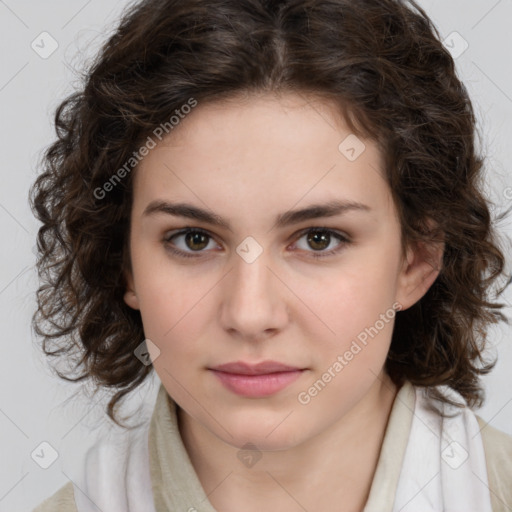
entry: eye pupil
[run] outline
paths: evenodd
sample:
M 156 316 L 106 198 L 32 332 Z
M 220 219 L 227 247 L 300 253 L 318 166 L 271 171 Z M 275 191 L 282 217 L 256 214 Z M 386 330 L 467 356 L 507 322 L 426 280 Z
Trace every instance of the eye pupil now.
M 328 232 L 322 231 L 311 231 L 308 237 L 308 242 L 313 249 L 319 250 L 324 249 L 328 247 L 330 240 L 330 236 Z M 320 244 L 320 247 L 317 245 Z
M 202 233 L 198 232 L 188 232 L 185 236 L 187 245 L 190 249 L 195 250 L 201 250 L 205 248 L 208 244 L 208 236 Z M 201 247 L 191 247 L 195 244 L 199 244 Z

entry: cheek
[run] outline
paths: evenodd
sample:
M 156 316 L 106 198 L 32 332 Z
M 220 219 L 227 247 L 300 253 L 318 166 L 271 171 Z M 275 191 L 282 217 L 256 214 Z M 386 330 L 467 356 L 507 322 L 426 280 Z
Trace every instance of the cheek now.
M 163 364 L 170 370 L 176 371 L 179 367 L 183 367 L 183 361 L 192 361 L 201 352 L 198 344 L 204 336 L 205 326 L 211 317 L 211 289 L 215 284 L 216 280 L 197 277 L 198 273 L 192 274 L 190 270 L 174 266 L 173 268 L 168 264 L 158 267 L 148 266 L 141 270 L 139 282 L 137 286 L 141 313 L 145 336 L 155 343 L 160 351 L 159 357 L 154 364 L 158 373 Z
M 392 259 L 379 258 L 371 255 L 366 258 L 362 255 L 352 264 L 341 267 L 312 292 L 314 308 L 322 312 L 323 316 L 331 318 L 331 323 L 338 325 L 363 327 L 370 322 L 375 322 L 381 313 L 385 313 L 393 304 L 396 290 L 396 267 Z
M 370 378 L 370 370 L 377 375 L 386 358 L 392 335 L 396 310 L 393 306 L 395 302 L 396 280 L 396 265 L 395 254 L 380 250 L 361 253 L 349 263 L 333 272 L 311 295 L 311 302 L 323 322 L 316 321 L 316 334 L 310 327 L 310 336 L 318 338 L 319 332 L 323 332 L 322 339 L 322 351 L 318 352 L 318 369 L 324 370 L 332 365 L 340 355 L 344 357 L 343 361 L 345 378 L 339 380 L 340 384 L 346 379 L 360 379 L 363 371 Z

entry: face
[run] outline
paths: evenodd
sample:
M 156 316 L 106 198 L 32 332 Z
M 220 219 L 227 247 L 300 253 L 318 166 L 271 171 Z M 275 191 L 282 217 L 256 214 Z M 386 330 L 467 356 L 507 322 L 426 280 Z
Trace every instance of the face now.
M 331 428 L 355 408 L 382 377 L 397 309 L 405 309 L 421 298 L 436 276 L 418 251 L 409 250 L 402 259 L 399 219 L 384 175 L 382 155 L 373 141 L 353 136 L 331 103 L 292 93 L 284 97 L 268 96 L 198 106 L 145 157 L 135 172 L 130 241 L 132 271 L 127 276 L 126 303 L 140 312 L 154 367 L 168 393 L 188 416 L 228 444 L 240 448 L 249 440 L 262 449 L 279 450 L 294 447 Z M 218 366 L 240 361 L 252 365 L 267 361 L 277 362 L 291 368 L 259 368 L 265 375 L 240 375 L 240 367 L 216 372 Z

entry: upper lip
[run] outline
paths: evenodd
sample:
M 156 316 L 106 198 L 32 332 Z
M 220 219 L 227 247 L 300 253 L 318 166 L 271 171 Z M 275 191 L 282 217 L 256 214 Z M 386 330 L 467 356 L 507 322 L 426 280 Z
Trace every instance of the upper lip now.
M 228 373 L 248 375 L 257 375 L 301 370 L 301 368 L 288 365 L 274 361 L 267 360 L 269 361 L 264 361 L 257 364 L 250 364 L 242 361 L 232 362 L 216 366 L 210 369 Z

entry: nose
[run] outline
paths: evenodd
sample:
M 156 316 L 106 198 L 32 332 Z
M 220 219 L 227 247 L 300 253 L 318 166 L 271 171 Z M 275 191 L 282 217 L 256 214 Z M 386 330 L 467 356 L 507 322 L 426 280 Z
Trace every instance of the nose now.
M 221 309 L 219 317 L 223 328 L 231 334 L 243 339 L 257 340 L 266 338 L 275 334 L 283 329 L 289 320 L 286 294 L 288 289 L 276 275 L 278 273 L 272 269 L 264 253 L 250 264 L 236 254 L 234 256 L 234 266 L 223 281 Z

